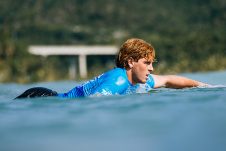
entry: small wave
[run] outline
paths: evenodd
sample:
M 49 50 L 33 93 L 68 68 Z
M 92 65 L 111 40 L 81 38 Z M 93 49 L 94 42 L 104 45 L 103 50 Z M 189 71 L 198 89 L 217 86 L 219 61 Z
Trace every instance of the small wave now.
M 218 85 L 212 85 L 197 87 L 200 88 L 226 88 L 226 85 L 220 85 L 222 84 Z

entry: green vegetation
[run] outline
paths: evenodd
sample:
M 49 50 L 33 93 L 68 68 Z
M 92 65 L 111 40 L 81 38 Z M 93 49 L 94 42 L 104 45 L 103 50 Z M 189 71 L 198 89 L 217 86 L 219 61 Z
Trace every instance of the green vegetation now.
M 23 83 L 41 81 L 48 81 L 68 79 L 68 66 L 70 62 L 67 56 L 58 56 L 45 58 L 28 54 L 27 49 L 29 45 L 45 45 L 52 44 L 56 45 L 97 44 L 112 44 L 119 45 L 128 38 L 133 37 L 141 38 L 153 44 L 157 52 L 158 63 L 155 73 L 169 73 L 188 72 L 218 70 L 226 69 L 226 28 L 225 24 L 226 16 L 226 4 L 225 0 L 183 0 L 179 1 L 175 0 L 170 1 L 166 0 L 159 1 L 159 0 L 97 0 L 93 1 L 89 0 L 68 0 L 64 1 L 58 0 L 22 0 L 18 1 L 10 0 L 5 1 L 0 1 L 0 82 L 18 82 Z M 104 63 L 109 62 L 105 56 L 100 59 L 90 59 L 93 63 L 89 67 L 92 76 L 108 69 L 105 68 L 96 71 L 96 66 L 100 66 Z

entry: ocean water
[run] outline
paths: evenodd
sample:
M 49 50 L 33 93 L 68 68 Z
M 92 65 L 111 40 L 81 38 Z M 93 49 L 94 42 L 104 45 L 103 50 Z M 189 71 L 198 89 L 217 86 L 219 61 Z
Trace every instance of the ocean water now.
M 39 86 L 43 86 L 64 93 L 80 83 L 72 81 L 46 82 L 23 85 L 14 83 L 0 84 L 0 151 L 59 151 L 63 150 L 70 151 L 170 151 L 226 151 L 226 71 L 220 72 L 196 73 L 190 74 L 181 74 L 184 76 L 212 84 L 214 87 L 206 88 L 190 88 L 177 90 L 173 89 L 156 89 L 147 94 L 138 94 L 122 96 L 114 96 L 92 97 L 73 99 L 61 99 L 53 97 L 44 98 L 12 100 L 18 95 L 30 87 Z

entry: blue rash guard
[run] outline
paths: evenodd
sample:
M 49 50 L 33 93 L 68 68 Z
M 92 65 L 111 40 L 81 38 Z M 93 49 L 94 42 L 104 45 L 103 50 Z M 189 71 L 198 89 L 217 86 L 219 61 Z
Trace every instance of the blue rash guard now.
M 146 93 L 151 90 L 154 86 L 154 80 L 153 78 L 150 74 L 147 81 L 145 84 L 140 84 L 132 85 L 128 79 L 126 72 L 126 70 L 122 68 L 115 68 L 111 70 L 97 77 L 96 77 L 92 80 L 88 81 L 81 85 L 77 86 L 68 92 L 66 93 L 58 93 L 59 98 L 60 97 L 67 98 L 74 98 L 88 96 L 111 95 L 119 95 L 137 93 Z

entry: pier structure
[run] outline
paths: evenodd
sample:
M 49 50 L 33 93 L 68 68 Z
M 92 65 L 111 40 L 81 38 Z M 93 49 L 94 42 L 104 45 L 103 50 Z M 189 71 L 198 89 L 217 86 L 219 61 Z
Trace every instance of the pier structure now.
M 82 45 L 78 46 L 42 46 L 38 45 L 40 46 L 29 46 L 28 50 L 29 52 L 30 53 L 34 55 L 40 55 L 45 57 L 53 55 L 58 56 L 56 55 L 73 56 L 78 56 L 79 75 L 80 75 L 81 78 L 86 78 L 87 76 L 87 55 L 116 55 L 117 51 L 118 51 L 118 47 L 109 45 L 100 45 L 86 46 Z M 77 65 L 76 61 L 72 61 L 70 66 L 69 69 L 69 76 L 71 79 L 75 79 L 76 77 Z

